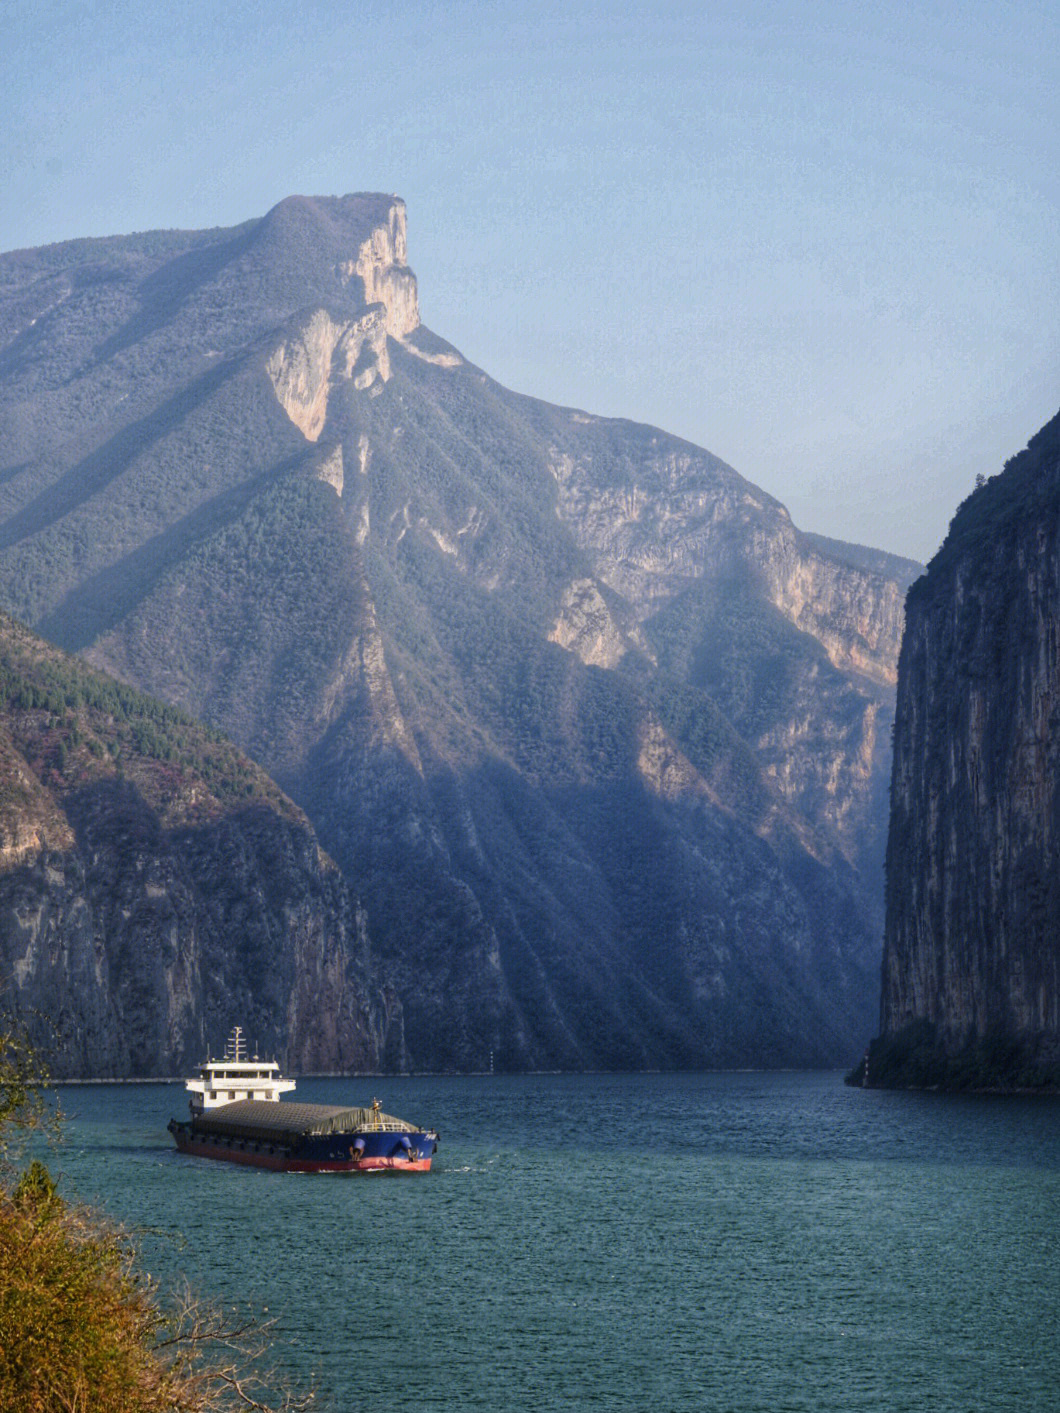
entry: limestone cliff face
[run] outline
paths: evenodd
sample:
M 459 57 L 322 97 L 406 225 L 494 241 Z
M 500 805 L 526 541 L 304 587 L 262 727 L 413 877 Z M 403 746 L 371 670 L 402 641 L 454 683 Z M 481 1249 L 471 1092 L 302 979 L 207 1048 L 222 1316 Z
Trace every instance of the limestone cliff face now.
M 355 274 L 363 283 L 365 302 L 370 305 L 380 304 L 385 308 L 386 333 L 399 338 L 408 335 L 419 326 L 418 296 L 415 277 L 407 265 L 406 204 L 395 198 L 383 221 L 378 224 L 360 246 L 356 259 L 343 265 L 343 274 L 346 279 Z
M 397 999 L 373 979 L 363 926 L 335 868 L 322 859 L 309 832 L 253 809 L 218 824 L 188 830 L 158 831 L 137 791 L 117 786 L 86 791 L 70 806 L 81 832 L 79 847 L 65 851 L 40 849 L 0 872 L 0 965 L 5 1013 L 22 1017 L 55 1077 L 167 1075 L 186 1073 L 235 1021 L 243 1022 L 256 1041 L 299 1071 L 377 1070 L 391 1040 L 394 1060 L 401 1065 Z
M 583 663 L 608 668 L 616 667 L 630 651 L 638 650 L 649 655 L 651 651 L 633 616 L 609 605 L 602 592 L 600 582 L 587 578 L 577 578 L 564 589 L 558 617 L 549 635 L 550 640 L 576 654 Z
M 646 429 L 618 459 L 611 444 L 591 448 L 591 430 L 606 428 L 606 421 L 573 414 L 569 435 L 552 443 L 549 466 L 557 485 L 559 514 L 590 558 L 596 579 L 622 607 L 607 606 L 590 580 L 575 580 L 566 591 L 552 638 L 589 661 L 612 666 L 634 646 L 630 632 L 621 632 L 614 618 L 623 611 L 637 628 L 691 597 L 709 596 L 716 602 L 740 593 L 771 605 L 789 624 L 818 643 L 841 678 L 822 673 L 808 660 L 804 674 L 789 683 L 787 700 L 771 715 L 762 712 L 760 699 L 741 714 L 785 799 L 822 825 L 852 862 L 882 841 L 868 842 L 885 784 L 886 754 L 879 749 L 880 733 L 889 731 L 901 635 L 903 596 L 914 566 L 878 555 L 876 563 L 859 562 L 856 550 L 799 534 L 784 507 L 707 453 Z
M 757 548 L 772 601 L 788 620 L 820 642 L 834 666 L 846 668 L 893 688 L 897 677 L 897 663 L 903 627 L 904 582 L 894 575 L 861 568 L 820 554 L 782 524 L 770 535 L 760 539 Z
M 265 365 L 280 405 L 309 442 L 317 441 L 325 425 L 329 397 L 336 379 L 346 380 L 359 390 L 370 388 L 377 379 L 384 381 L 390 378 L 385 311 L 376 307 L 357 317 L 333 319 L 323 308 L 298 321 L 296 328 L 273 350 Z
M 559 514 L 572 526 L 579 544 L 591 553 L 597 576 L 633 607 L 641 621 L 699 580 L 718 580 L 751 565 L 773 603 L 790 622 L 820 641 L 834 665 L 850 668 L 893 687 L 901 638 L 903 589 L 893 573 L 875 572 L 820 553 L 794 528 L 784 506 L 750 486 L 716 458 L 691 446 L 674 451 L 672 439 L 655 435 L 638 460 L 616 479 L 613 461 L 554 449 L 549 468 L 557 481 Z
M 869 1052 L 869 1083 L 933 1083 L 1006 1087 L 1060 1081 L 1060 510 L 1060 417 L 993 479 L 976 491 L 959 510 L 943 548 L 910 593 L 900 666 L 887 871 L 887 914 L 880 1039 Z
M 289 333 L 266 360 L 266 369 L 281 406 L 308 441 L 317 441 L 326 422 L 328 401 L 336 380 L 344 380 L 361 392 L 390 378 L 387 337 L 403 339 L 419 326 L 416 277 L 408 267 L 405 203 L 395 198 L 391 204 L 376 212 L 370 231 L 361 243 L 354 258 L 338 261 L 338 275 L 344 292 L 368 308 L 347 312 L 322 307 L 304 311 L 296 318 Z

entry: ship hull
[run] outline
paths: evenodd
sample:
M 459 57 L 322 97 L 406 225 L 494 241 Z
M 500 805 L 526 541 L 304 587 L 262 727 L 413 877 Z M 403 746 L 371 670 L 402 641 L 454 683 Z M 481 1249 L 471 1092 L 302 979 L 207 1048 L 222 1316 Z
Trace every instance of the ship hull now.
M 250 1139 L 231 1138 L 197 1132 L 193 1123 L 172 1120 L 168 1126 L 180 1153 L 277 1171 L 309 1173 L 322 1172 L 356 1174 L 428 1172 L 436 1145 L 433 1135 L 422 1133 L 401 1134 L 361 1132 L 308 1138 L 294 1145 Z

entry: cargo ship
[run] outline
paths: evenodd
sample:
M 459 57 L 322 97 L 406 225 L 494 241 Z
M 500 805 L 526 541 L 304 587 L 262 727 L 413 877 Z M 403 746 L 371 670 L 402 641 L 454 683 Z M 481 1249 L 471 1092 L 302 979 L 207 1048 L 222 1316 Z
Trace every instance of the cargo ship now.
M 191 1095 L 189 1120 L 171 1120 L 168 1126 L 179 1152 L 282 1171 L 360 1173 L 429 1171 L 439 1138 L 436 1132 L 383 1113 L 377 1099 L 368 1107 L 307 1104 L 279 1099 L 295 1087 L 293 1081 L 282 1079 L 277 1062 L 248 1059 L 240 1028 L 234 1028 L 221 1060 L 207 1060 L 186 1086 Z

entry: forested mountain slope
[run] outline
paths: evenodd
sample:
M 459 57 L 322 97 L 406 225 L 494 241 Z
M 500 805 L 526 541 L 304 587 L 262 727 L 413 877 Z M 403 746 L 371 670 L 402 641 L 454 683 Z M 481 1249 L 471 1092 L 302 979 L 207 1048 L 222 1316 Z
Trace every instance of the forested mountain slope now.
M 303 815 L 252 762 L 216 733 L 69 657 L 0 613 L 0 1011 L 21 1021 L 55 1077 L 183 1074 L 219 1044 L 236 1021 L 268 1051 L 281 1051 L 294 1069 L 373 1069 L 402 1062 L 400 1007 L 375 974 L 358 910 L 335 865 L 322 854 Z
M 237 230 L 119 237 L 0 256 L 0 599 L 51 638 L 231 735 L 300 803 L 366 909 L 372 945 L 388 962 L 403 1003 L 410 1060 L 418 1066 L 596 1066 L 825 1063 L 845 1059 L 870 1027 L 877 1000 L 882 856 L 894 678 L 905 590 L 915 565 L 799 533 L 781 505 L 710 454 L 652 428 L 555 407 L 507 391 L 420 324 L 400 200 L 359 196 L 289 200 Z

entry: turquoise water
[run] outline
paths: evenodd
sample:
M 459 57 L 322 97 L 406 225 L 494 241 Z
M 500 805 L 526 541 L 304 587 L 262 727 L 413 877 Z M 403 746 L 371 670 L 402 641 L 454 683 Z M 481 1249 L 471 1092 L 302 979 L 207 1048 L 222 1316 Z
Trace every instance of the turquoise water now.
M 301 1381 L 313 1377 L 322 1413 L 402 1402 L 438 1409 L 775 1410 L 1054 1411 L 1060 1404 L 1060 1102 L 872 1093 L 845 1089 L 837 1075 L 700 1074 L 672 1076 L 539 1076 L 299 1082 L 298 1098 L 318 1102 L 362 1102 L 377 1093 L 385 1110 L 440 1129 L 442 1141 L 431 1175 L 388 1179 L 282 1175 L 176 1155 L 164 1124 L 186 1107 L 180 1086 L 81 1086 L 62 1089 L 68 1139 L 53 1162 L 78 1194 L 141 1229 L 145 1264 L 164 1280 L 184 1275 L 204 1294 L 281 1323 L 275 1361 Z

